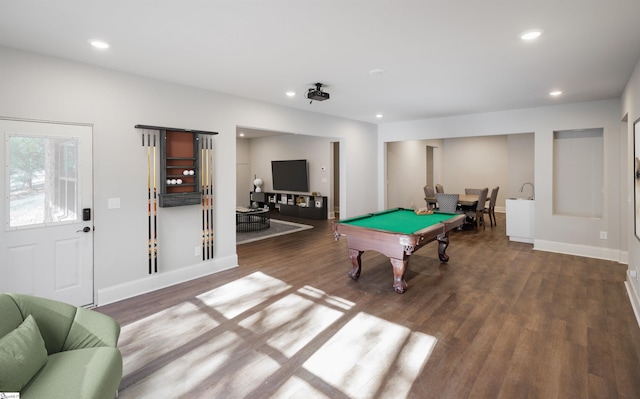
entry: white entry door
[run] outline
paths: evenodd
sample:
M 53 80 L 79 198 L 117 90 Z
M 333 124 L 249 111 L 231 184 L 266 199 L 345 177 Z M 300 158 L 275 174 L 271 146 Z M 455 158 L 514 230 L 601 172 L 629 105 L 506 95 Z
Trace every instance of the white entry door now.
M 2 210 L 0 217 L 0 292 L 24 293 L 58 300 L 78 306 L 94 304 L 93 291 L 92 130 L 92 126 L 9 120 L 0 119 L 0 153 L 3 170 L 0 176 L 0 186 L 3 192 L 0 202 Z

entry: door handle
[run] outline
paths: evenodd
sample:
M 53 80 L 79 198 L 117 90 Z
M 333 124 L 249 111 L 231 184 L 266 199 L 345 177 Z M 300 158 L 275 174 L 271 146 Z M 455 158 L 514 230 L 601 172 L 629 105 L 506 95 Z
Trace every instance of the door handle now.
M 89 226 L 85 226 L 82 230 L 77 230 L 77 232 L 83 232 L 87 233 L 91 231 L 91 228 Z

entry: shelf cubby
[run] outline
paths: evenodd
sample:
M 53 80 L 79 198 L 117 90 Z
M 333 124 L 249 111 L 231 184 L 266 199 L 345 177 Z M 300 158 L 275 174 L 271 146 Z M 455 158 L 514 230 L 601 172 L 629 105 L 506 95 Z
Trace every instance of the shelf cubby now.
M 200 171 L 201 167 L 199 140 L 201 134 L 214 135 L 219 133 L 213 132 L 141 125 L 134 126 L 140 129 L 159 130 L 160 176 L 158 198 L 158 206 L 167 207 L 201 204 L 202 199 L 201 174 L 207 171 Z M 171 181 L 180 179 L 181 183 Z M 193 172 L 185 175 L 184 171 Z
M 255 202 L 257 206 L 262 207 L 266 205 L 271 209 L 278 209 L 281 215 L 298 217 L 318 220 L 327 219 L 328 215 L 328 197 L 305 194 L 275 193 L 273 192 L 250 192 L 250 203 L 253 204 Z

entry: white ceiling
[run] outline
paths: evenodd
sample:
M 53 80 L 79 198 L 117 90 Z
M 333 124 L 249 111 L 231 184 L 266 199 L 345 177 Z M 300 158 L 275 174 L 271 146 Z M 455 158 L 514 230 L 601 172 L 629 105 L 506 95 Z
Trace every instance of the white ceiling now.
M 0 0 L 0 45 L 45 54 L 130 73 L 315 112 L 374 123 L 380 123 L 605 99 L 619 97 L 640 56 L 640 0 L 415 0 L 109 0 Z M 316 82 L 326 83 L 331 100 L 309 104 L 304 94 Z M 535 28 L 545 30 L 539 41 L 528 43 L 519 40 L 519 33 Z M 102 51 L 91 48 L 87 40 L 97 38 L 111 42 L 112 48 Z M 565 93 L 557 99 L 547 94 L 557 88 Z M 385 69 L 384 74 L 369 74 L 375 68 Z M 298 94 L 291 99 L 284 94 L 291 89 Z

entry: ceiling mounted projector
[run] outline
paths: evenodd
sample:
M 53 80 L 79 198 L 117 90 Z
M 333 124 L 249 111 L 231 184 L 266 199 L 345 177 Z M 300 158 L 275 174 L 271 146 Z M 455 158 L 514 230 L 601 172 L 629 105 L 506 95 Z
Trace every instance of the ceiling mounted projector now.
M 329 93 L 323 92 L 322 89 L 323 84 L 321 83 L 317 83 L 315 84 L 316 88 L 315 89 L 311 88 L 308 90 L 307 97 L 309 99 L 312 101 L 321 101 L 328 100 L 330 97 Z

